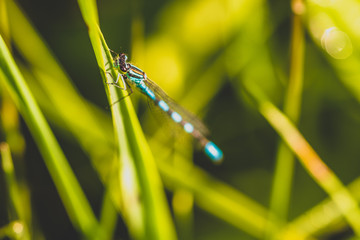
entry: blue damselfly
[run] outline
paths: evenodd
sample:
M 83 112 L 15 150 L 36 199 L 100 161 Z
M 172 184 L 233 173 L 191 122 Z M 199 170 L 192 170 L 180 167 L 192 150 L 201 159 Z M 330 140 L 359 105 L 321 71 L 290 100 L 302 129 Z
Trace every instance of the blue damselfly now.
M 123 53 L 121 54 L 117 54 L 112 65 L 120 71 L 115 82 L 109 83 L 123 90 L 127 90 L 127 86 L 131 89 L 130 84 L 147 96 L 157 106 L 168 115 L 176 123 L 181 125 L 184 130 L 198 140 L 207 156 L 214 162 L 220 162 L 223 158 L 223 152 L 211 141 L 210 141 L 205 137 L 206 133 L 206 128 L 197 118 L 177 104 L 155 83 L 149 79 L 144 71 L 133 65 L 127 62 L 127 56 Z M 121 78 L 124 87 L 119 86 L 118 83 Z

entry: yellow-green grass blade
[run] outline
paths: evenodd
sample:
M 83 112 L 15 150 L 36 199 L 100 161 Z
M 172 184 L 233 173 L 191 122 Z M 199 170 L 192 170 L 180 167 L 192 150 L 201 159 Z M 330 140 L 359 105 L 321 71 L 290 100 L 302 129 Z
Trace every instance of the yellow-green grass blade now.
M 102 230 L 103 228 L 104 235 L 104 239 L 113 239 L 114 232 L 116 227 L 117 217 L 117 213 L 116 208 L 112 200 L 111 193 L 108 187 L 104 195 L 101 212 L 100 219 L 100 223 Z
M 3 0 L 1 1 L 0 2 L 0 35 L 1 35 L 8 46 L 11 44 L 9 44 L 10 32 L 9 23 L 7 5 L 7 1 Z
M 192 165 L 184 159 L 176 167 L 170 163 L 162 160 L 158 163 L 163 177 L 166 181 L 167 185 L 170 189 L 175 189 L 182 188 L 192 193 L 196 204 L 200 207 L 221 219 L 246 232 L 255 237 L 261 237 L 265 231 L 268 213 L 265 208 L 233 188 L 213 178 L 202 170 Z
M 14 221 L 18 220 L 18 224 L 19 224 L 17 228 L 13 228 L 13 232 L 18 235 L 24 240 L 31 239 L 29 230 L 31 225 L 29 213 L 30 209 L 28 202 L 28 198 L 22 195 L 21 192 L 20 187 L 16 179 L 14 167 L 9 146 L 7 143 L 0 143 L 0 151 L 2 170 L 4 172 L 5 180 L 8 192 L 9 202 L 13 207 L 7 209 L 13 209 L 15 213 L 11 213 L 11 210 L 8 211 L 10 215 L 10 220 Z M 16 217 L 15 219 L 11 219 L 12 217 Z M 16 232 L 16 230 L 17 229 L 20 231 Z
M 26 84 L 24 79 L 15 63 L 1 36 L 0 39 L 0 70 L 1 81 L 10 93 L 20 112 L 28 126 L 38 146 L 40 151 L 44 158 L 47 167 L 50 173 L 69 216 L 74 225 L 84 236 L 93 237 L 97 235 L 99 230 L 97 221 L 85 196 L 61 149 L 45 119 Z
M 21 68 L 24 75 L 40 106 L 52 123 L 65 130 L 72 133 L 79 142 L 82 147 L 89 155 L 102 180 L 105 181 L 111 173 L 111 168 L 113 152 L 113 133 L 110 119 L 106 114 L 84 100 L 69 79 L 67 75 L 46 45 L 44 41 L 31 24 L 28 19 L 17 5 L 13 1 L 9 1 L 8 6 L 12 37 L 15 46 L 30 67 L 29 69 Z M 42 64 L 46 61 L 46 67 Z M 62 107 L 66 104 L 66 108 Z
M 71 132 L 78 141 L 82 147 L 89 155 L 103 182 L 115 178 L 112 170 L 114 161 L 112 158 L 113 154 L 113 134 L 110 119 L 102 112 L 84 100 L 69 79 L 67 75 L 47 47 L 44 41 L 31 24 L 29 20 L 18 6 L 13 2 L 9 2 L 9 8 L 12 34 L 14 43 L 18 50 L 27 61 L 31 69 L 22 68 L 22 71 L 41 106 L 48 116 L 49 121 L 61 128 L 65 128 L 66 132 Z M 108 203 L 110 201 L 105 201 L 102 210 L 101 226 L 105 237 L 111 240 L 114 229 L 117 215 L 116 212 L 110 210 L 112 205 Z M 119 191 L 114 193 L 114 195 L 119 195 Z M 47 63 L 45 68 L 43 62 Z M 26 40 L 22 37 L 26 35 Z M 104 198 L 108 198 L 108 193 Z M 63 109 L 64 105 L 68 106 Z M 32 51 L 35 47 L 36 51 Z
M 213 177 L 203 170 L 195 166 L 183 157 L 182 153 L 174 157 L 177 161 L 170 162 L 164 157 L 171 154 L 169 149 L 168 151 L 162 151 L 162 155 L 157 159 L 165 159 L 157 161 L 161 175 L 166 185 L 171 191 L 184 190 L 192 194 L 195 204 L 200 208 L 256 238 L 261 239 L 265 234 L 268 228 L 278 229 L 282 229 L 278 222 L 269 222 L 268 219 L 271 214 L 266 208 L 241 192 L 233 187 Z M 304 235 L 294 227 L 287 229 L 287 234 L 296 237 L 295 239 L 300 239 Z M 184 203 L 179 201 L 180 206 L 174 206 L 174 208 L 179 207 L 184 209 Z M 153 144 L 156 145 L 155 141 Z M 310 236 L 308 239 L 311 240 Z
M 336 208 L 335 204 L 332 200 L 328 198 L 290 222 L 284 227 L 279 235 L 283 239 L 291 239 L 288 237 L 292 235 L 296 232 L 301 233 L 306 240 L 308 236 L 320 235 L 326 235 L 330 233 L 334 232 L 334 229 L 346 229 L 347 227 L 346 223 L 343 218 L 341 212 Z M 357 178 L 355 181 L 348 185 L 348 190 L 351 192 L 358 202 L 360 202 L 360 178 Z
M 292 4 L 294 10 L 292 20 L 291 47 L 291 60 L 289 78 L 285 95 L 284 106 L 284 112 L 287 116 L 295 124 L 297 124 L 301 110 L 301 104 L 303 85 L 304 52 L 305 42 L 304 31 L 301 16 L 301 12 L 295 12 L 297 5 L 304 4 L 302 1 L 294 0 Z M 276 164 L 270 203 L 270 211 L 274 214 L 270 215 L 275 217 L 269 221 L 286 222 L 289 208 L 295 161 L 294 154 L 282 140 L 277 148 Z M 274 229 L 269 229 L 269 236 L 277 231 Z
M 289 119 L 269 101 L 257 86 L 245 81 L 244 84 L 245 89 L 248 94 L 255 102 L 259 111 L 277 132 L 288 146 L 296 155 L 304 167 L 320 187 L 330 196 L 349 224 L 353 229 L 356 235 L 360 236 L 360 210 L 356 201 L 352 195 L 330 168 L 326 165 Z
M 117 76 L 117 72 L 112 67 L 112 57 L 107 46 L 97 23 L 97 15 L 95 1 L 89 1 L 79 0 L 78 2 L 84 19 L 88 29 L 90 38 L 100 70 L 108 97 L 109 104 L 112 106 L 112 113 L 115 131 L 116 140 L 119 148 L 119 159 L 122 167 L 120 175 L 123 200 L 123 214 L 130 230 L 133 236 L 138 239 L 176 239 L 175 232 L 162 185 L 153 157 L 143 134 L 139 123 L 129 98 L 126 98 L 115 104 L 123 95 L 123 91 L 119 93 L 117 88 L 105 83 L 113 81 L 112 77 L 106 74 L 106 66 L 111 67 L 111 76 Z
M 79 142 L 82 147 L 89 155 L 103 182 L 118 178 L 112 171 L 114 162 L 113 157 L 113 133 L 110 118 L 98 109 L 85 101 L 70 81 L 60 65 L 46 45 L 42 38 L 22 11 L 13 1 L 8 4 L 10 15 L 11 28 L 14 44 L 27 62 L 28 68 L 22 67 L 22 72 L 28 81 L 30 87 L 47 116 L 49 120 L 58 127 L 65 129 L 65 133 L 71 132 Z M 104 205 L 102 209 L 101 226 L 103 229 L 104 237 L 111 239 L 112 234 L 115 226 L 117 213 L 111 210 L 111 205 L 108 201 L 104 201 Z M 119 189 L 112 194 L 119 196 Z M 46 61 L 46 67 L 42 63 Z M 25 40 L 23 35 L 27 35 Z M 108 198 L 108 193 L 104 198 Z M 62 107 L 66 104 L 66 108 Z

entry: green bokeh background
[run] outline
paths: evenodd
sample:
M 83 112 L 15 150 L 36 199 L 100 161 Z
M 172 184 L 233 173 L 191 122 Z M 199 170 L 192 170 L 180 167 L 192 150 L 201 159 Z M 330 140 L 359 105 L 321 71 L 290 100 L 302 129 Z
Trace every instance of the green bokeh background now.
M 108 45 L 114 51 L 128 53 L 131 62 L 142 69 L 174 99 L 187 109 L 199 116 L 207 125 L 211 133 L 210 137 L 224 152 L 224 162 L 220 165 L 213 165 L 192 140 L 186 136 L 153 106 L 149 106 L 144 96 L 135 91 L 131 96 L 141 124 L 155 159 L 162 159 L 177 164 L 177 155 L 191 161 L 208 175 L 245 195 L 268 210 L 280 137 L 261 114 L 245 86 L 253 85 L 260 89 L 279 110 L 283 108 L 292 66 L 291 42 L 293 31 L 291 5 L 289 1 L 234 0 L 154 1 L 107 0 L 97 2 L 101 30 Z M 333 5 L 321 5 L 322 1 L 305 2 L 305 12 L 301 16 L 304 32 L 303 87 L 301 91 L 298 129 L 327 165 L 346 186 L 359 177 L 360 161 L 360 149 L 357 144 L 360 137 L 360 116 L 359 103 L 360 89 L 359 32 L 346 17 L 360 7 L 360 3 L 355 1 L 334 1 Z M 19 4 L 77 89 L 79 94 L 95 106 L 104 118 L 104 122 L 98 122 L 98 130 L 111 128 L 110 109 L 99 70 L 85 24 L 76 1 L 61 1 L 21 0 Z M 24 121 L 20 120 L 18 130 L 24 138 L 24 148 L 14 149 L 23 143 L 20 139 L 10 143 L 3 123 L 0 129 L 0 140 L 8 142 L 13 150 L 16 173 L 20 182 L 25 182 L 30 193 L 34 232 L 46 239 L 78 239 L 80 234 L 71 223 L 36 145 Z M 160 172 L 166 189 L 166 194 L 175 223 L 178 239 L 264 239 L 263 233 L 251 234 L 246 225 L 230 223 L 207 211 L 195 200 L 193 208 L 182 218 L 173 210 L 174 196 L 184 187 Z M 96 215 L 100 214 L 105 187 L 87 153 L 51 107 L 41 95 L 36 80 L 28 83 L 52 128 Z M 284 180 L 292 182 L 288 215 L 284 220 L 291 222 L 322 202 L 328 195 L 312 178 L 302 165 L 296 162 L 293 178 Z M 343 52 L 351 48 L 351 54 L 344 59 L 337 59 L 341 54 L 330 55 L 329 51 L 337 46 L 321 44 L 321 38 L 315 34 L 335 26 L 346 34 L 352 45 L 345 45 Z M 320 231 L 312 232 L 312 236 L 322 239 L 347 239 L 354 233 L 342 220 L 334 222 L 335 227 L 326 226 Z M 1 178 L 0 227 L 14 220 L 10 218 L 5 182 Z M 130 239 L 126 223 L 119 217 L 113 239 Z M 15 46 L 14 55 L 19 65 L 31 68 Z M 69 101 L 65 101 L 62 108 L 82 108 Z M 89 120 L 76 114 L 72 117 L 85 124 Z M 54 88 L 45 94 L 62 90 Z M 109 142 L 115 137 L 109 136 Z

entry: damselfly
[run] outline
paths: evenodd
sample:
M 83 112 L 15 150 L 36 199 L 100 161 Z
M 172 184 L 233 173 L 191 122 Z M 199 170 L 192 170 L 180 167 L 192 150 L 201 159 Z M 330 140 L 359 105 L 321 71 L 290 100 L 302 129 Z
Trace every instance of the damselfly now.
M 156 84 L 147 77 L 146 73 L 137 67 L 127 62 L 127 57 L 124 53 L 120 54 L 117 54 L 112 65 L 120 71 L 115 82 L 109 83 L 126 91 L 127 87 L 128 86 L 132 85 L 142 93 L 146 95 L 151 101 L 163 111 L 176 123 L 181 125 L 184 130 L 198 140 L 207 156 L 214 162 L 220 162 L 223 157 L 223 153 L 213 142 L 208 140 L 205 136 L 206 128 L 197 118 L 177 104 Z M 121 78 L 124 87 L 119 86 L 118 83 Z

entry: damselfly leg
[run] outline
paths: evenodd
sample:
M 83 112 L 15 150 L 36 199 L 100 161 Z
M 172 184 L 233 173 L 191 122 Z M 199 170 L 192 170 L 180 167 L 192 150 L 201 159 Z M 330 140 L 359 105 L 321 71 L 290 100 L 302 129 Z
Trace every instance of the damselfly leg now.
M 127 90 L 127 85 L 131 90 L 132 91 L 131 87 L 128 85 L 127 84 L 122 75 L 123 74 L 118 73 L 118 75 L 116 81 L 110 82 L 105 82 L 109 85 L 112 85 L 116 87 L 121 89 L 122 90 Z M 122 87 L 118 84 L 119 80 L 120 78 L 122 81 L 122 83 L 124 87 Z M 111 73 L 109 72 L 105 72 L 110 75 L 110 76 L 114 81 L 114 79 Z
M 105 82 L 109 85 L 111 85 L 121 89 L 122 90 L 127 91 L 128 94 L 122 97 L 116 101 L 112 103 L 110 107 L 111 107 L 115 104 L 119 102 L 125 98 L 129 96 L 133 93 L 133 91 L 131 87 L 124 78 L 126 78 L 126 76 L 121 75 L 123 74 L 118 73 L 118 75 L 116 81 L 110 82 Z M 122 87 L 118 84 L 120 78 L 124 87 Z M 110 75 L 110 76 L 114 81 L 114 79 L 111 73 L 109 72 L 105 72 Z

